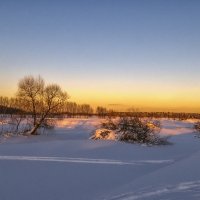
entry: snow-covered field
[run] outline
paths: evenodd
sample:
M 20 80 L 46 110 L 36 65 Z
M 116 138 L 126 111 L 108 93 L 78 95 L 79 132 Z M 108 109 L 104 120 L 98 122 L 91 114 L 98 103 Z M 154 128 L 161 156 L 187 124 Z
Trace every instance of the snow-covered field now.
M 190 120 L 184 122 L 162 119 L 162 124 L 163 128 L 160 134 L 171 135 L 169 139 L 172 143 L 171 145 L 159 146 L 149 146 L 102 140 L 89 140 L 91 133 L 98 127 L 100 119 L 95 118 L 88 119 L 68 119 L 60 120 L 54 130 L 50 130 L 43 135 L 37 136 L 20 136 L 1 139 L 0 150 L 0 200 L 133 200 L 137 199 L 164 200 L 173 200 L 177 199 L 186 200 L 200 200 L 200 138 L 195 137 L 192 127 L 194 122 Z

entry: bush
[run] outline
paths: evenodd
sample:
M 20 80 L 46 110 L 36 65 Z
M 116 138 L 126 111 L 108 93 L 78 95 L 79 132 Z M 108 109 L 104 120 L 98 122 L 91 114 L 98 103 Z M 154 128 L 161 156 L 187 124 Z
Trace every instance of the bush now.
M 197 135 L 195 136 L 200 137 L 200 121 L 199 121 L 194 124 L 194 128 L 197 133 Z
M 114 121 L 113 120 L 109 118 L 106 122 L 102 123 L 102 127 L 109 130 L 115 131 L 118 136 L 117 135 L 118 140 L 127 142 L 151 144 L 157 145 L 162 144 L 166 144 L 168 143 L 166 139 L 167 138 L 164 138 L 160 137 L 159 133 L 161 129 L 161 125 L 159 121 L 147 120 L 142 120 L 141 118 L 137 117 L 129 117 L 125 116 L 127 117 L 122 117 L 118 120 Z
M 106 122 L 103 122 L 102 124 L 102 128 L 108 129 L 111 130 L 117 130 L 117 124 L 113 122 L 114 121 L 110 118 L 107 118 Z
M 196 122 L 194 125 L 194 129 L 199 132 L 200 132 L 200 121 Z

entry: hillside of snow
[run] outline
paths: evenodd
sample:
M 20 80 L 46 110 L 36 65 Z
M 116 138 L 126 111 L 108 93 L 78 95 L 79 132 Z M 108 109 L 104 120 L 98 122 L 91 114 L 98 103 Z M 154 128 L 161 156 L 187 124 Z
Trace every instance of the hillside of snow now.
M 188 200 L 200 200 L 200 138 L 195 137 L 193 128 L 194 120 L 180 121 L 162 119 L 162 129 L 161 134 L 170 136 L 169 139 L 172 145 L 156 146 L 150 146 L 134 144 L 129 144 L 117 141 L 103 140 L 90 140 L 91 135 L 99 126 L 101 119 L 96 118 L 82 119 L 75 119 L 58 119 L 55 129 L 50 130 L 39 136 L 20 136 L 5 138 L 1 138 L 0 151 L 0 199 L 5 200 L 66 200 L 133 200 L 137 199 L 160 200 L 173 200 L 177 199 Z

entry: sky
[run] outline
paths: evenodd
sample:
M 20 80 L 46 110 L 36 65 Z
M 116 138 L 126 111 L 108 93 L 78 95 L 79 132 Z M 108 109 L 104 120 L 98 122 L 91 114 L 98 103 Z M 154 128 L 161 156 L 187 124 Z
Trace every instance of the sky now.
M 0 0 L 0 95 L 7 96 L 14 96 L 17 90 L 17 82 L 26 75 L 42 76 L 48 83 L 58 83 L 69 93 L 71 101 L 75 101 L 79 103 L 88 103 L 94 106 L 99 105 L 114 109 L 126 109 L 132 107 L 145 111 L 167 111 L 200 112 L 200 11 L 200 0 L 194 0 L 68 0 Z

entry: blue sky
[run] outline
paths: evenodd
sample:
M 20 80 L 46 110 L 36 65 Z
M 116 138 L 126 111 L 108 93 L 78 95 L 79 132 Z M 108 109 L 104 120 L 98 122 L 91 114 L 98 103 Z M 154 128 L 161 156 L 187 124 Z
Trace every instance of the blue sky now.
M 136 106 L 140 108 L 187 109 L 199 109 L 200 99 L 198 92 L 200 88 L 199 76 L 200 72 L 200 1 L 196 0 L 89 0 L 53 1 L 49 0 L 21 1 L 0 0 L 0 94 L 11 95 L 16 91 L 16 86 L 19 79 L 28 74 L 41 75 L 49 82 L 56 82 L 62 85 L 69 93 L 72 100 L 97 104 L 122 104 L 128 106 Z

